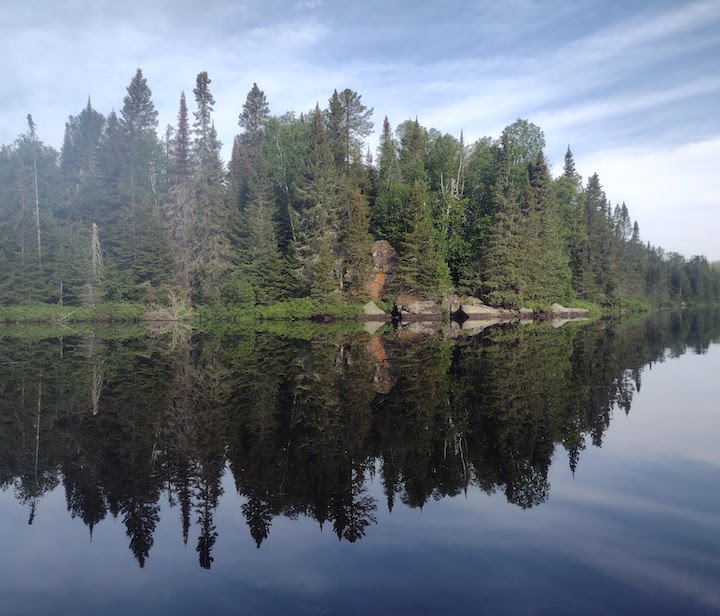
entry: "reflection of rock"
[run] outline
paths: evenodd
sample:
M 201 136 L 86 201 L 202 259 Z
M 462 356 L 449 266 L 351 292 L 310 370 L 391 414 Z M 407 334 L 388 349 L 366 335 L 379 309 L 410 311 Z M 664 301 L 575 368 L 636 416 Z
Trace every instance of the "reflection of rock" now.
M 428 335 L 435 334 L 440 330 L 440 322 L 436 320 L 416 320 L 407 323 L 403 322 L 400 324 L 397 330 L 397 334 L 400 339 L 406 340 L 421 337 Z
M 441 331 L 446 338 L 452 338 L 450 339 L 458 338 L 462 336 L 462 332 L 461 327 L 456 321 L 450 321 L 449 323 L 441 327 Z
M 370 320 L 363 323 L 363 327 L 364 331 L 371 335 L 375 334 L 378 330 L 384 327 L 386 321 L 374 320 Z
M 557 303 L 553 303 L 550 309 L 550 315 L 552 319 L 578 319 L 589 318 L 590 315 L 588 310 L 579 308 L 575 308 L 565 307 Z
M 532 320 L 533 318 L 534 312 L 532 309 L 528 308 L 520 308 L 519 313 L 521 321 L 524 320 Z
M 425 299 L 419 296 L 405 294 L 397 296 L 396 303 L 397 309 L 401 316 L 402 321 L 407 322 L 412 322 L 418 320 L 425 320 L 438 321 L 442 319 L 442 315 L 439 307 L 434 301 Z
M 385 349 L 384 340 L 381 336 L 373 336 L 368 343 L 367 348 L 368 352 L 375 361 L 375 373 L 373 377 L 373 389 L 376 393 L 385 394 L 389 393 L 393 388 L 397 381 L 397 377 L 393 374 L 393 366 Z
M 380 336 L 372 336 L 367 346 L 368 352 L 376 361 L 381 362 L 387 361 L 388 357 L 385 348 L 384 343 L 384 339 Z
M 380 240 L 373 243 L 373 278 L 366 284 L 371 299 L 376 300 L 381 299 L 385 294 L 387 290 L 387 286 L 396 270 L 397 262 L 397 254 L 393 247 L 386 240 Z
M 470 335 L 475 335 L 481 332 L 485 329 L 500 323 L 500 318 L 490 318 L 486 317 L 481 319 L 468 319 L 462 323 L 461 328 L 463 334 Z
M 397 378 L 391 371 L 388 365 L 384 364 L 380 364 L 376 368 L 375 374 L 373 378 L 373 391 L 380 394 L 386 395 L 391 391 L 397 382 Z

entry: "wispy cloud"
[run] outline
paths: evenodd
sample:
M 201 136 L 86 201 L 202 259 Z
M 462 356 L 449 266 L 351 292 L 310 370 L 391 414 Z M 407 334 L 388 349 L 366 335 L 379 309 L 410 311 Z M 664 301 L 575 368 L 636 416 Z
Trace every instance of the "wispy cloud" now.
M 639 221 L 642 238 L 654 245 L 685 255 L 705 254 L 710 260 L 720 260 L 720 245 L 717 240 L 720 235 L 720 202 L 717 191 L 717 167 L 720 160 L 720 135 L 709 140 L 664 148 L 639 146 L 583 153 L 576 157 L 578 170 L 586 177 L 597 171 L 609 200 L 614 204 L 625 201 L 633 218 Z

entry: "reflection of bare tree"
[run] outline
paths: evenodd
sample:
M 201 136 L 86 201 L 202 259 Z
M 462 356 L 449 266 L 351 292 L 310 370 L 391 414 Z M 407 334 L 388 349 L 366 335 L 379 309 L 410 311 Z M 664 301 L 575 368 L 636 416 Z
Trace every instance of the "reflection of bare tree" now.
M 36 516 L 39 499 L 47 492 L 55 488 L 58 482 L 57 472 L 52 468 L 48 468 L 47 455 L 41 446 L 44 441 L 49 441 L 50 435 L 44 436 L 42 432 L 43 382 L 42 374 L 37 376 L 37 387 L 34 397 L 27 390 L 24 376 L 21 381 L 21 401 L 19 411 L 14 413 L 21 431 L 20 458 L 21 462 L 19 466 L 21 473 L 14 481 L 15 496 L 20 503 L 29 505 L 30 510 L 27 524 L 32 525 Z M 32 429 L 24 422 L 33 418 Z M 32 430 L 32 435 L 28 439 L 27 428 Z M 29 408 L 24 407 L 28 402 L 30 397 Z
M 29 525 L 32 525 L 35 516 L 38 488 L 38 465 L 40 446 L 40 423 L 42 403 L 42 377 L 38 377 L 37 403 L 36 426 L 35 446 L 34 465 L 34 487 L 31 502 L 31 510 L 28 522 Z
M 94 365 L 93 368 L 92 391 L 91 395 L 92 403 L 92 414 L 96 416 L 99 411 L 99 405 L 105 380 L 103 366 L 101 362 L 99 365 Z
M 451 455 L 459 456 L 462 464 L 463 473 L 466 485 L 468 480 L 468 469 L 466 461 L 467 443 L 463 430 L 456 426 L 453 420 L 452 416 L 447 416 L 447 430 L 444 441 L 443 448 L 443 459 L 447 459 L 449 450 Z
M 106 372 L 104 358 L 104 351 L 96 334 L 90 334 L 83 337 L 79 346 L 81 347 L 89 365 L 91 366 L 92 375 L 91 380 L 90 403 L 90 408 L 93 416 L 97 415 L 100 409 L 100 402 L 104 387 L 106 383 Z
M 174 487 L 180 507 L 183 539 L 186 544 L 189 533 L 193 486 L 198 478 L 196 431 L 196 410 L 202 399 L 201 388 L 197 387 L 197 375 L 191 360 L 191 334 L 185 330 L 183 337 L 178 340 L 173 336 L 172 344 L 175 351 L 173 365 L 174 375 L 172 389 L 163 425 L 163 435 L 168 453 L 168 477 L 170 484 L 170 503 L 174 502 L 172 487 Z

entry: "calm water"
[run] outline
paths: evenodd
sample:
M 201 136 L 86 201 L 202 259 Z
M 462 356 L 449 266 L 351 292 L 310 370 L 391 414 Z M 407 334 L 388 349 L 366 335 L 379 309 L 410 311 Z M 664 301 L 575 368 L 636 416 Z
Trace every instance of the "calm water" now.
M 373 335 L 306 326 L 262 332 L 151 332 L 142 328 L 53 333 L 33 328 L 0 329 L 0 614 L 238 613 L 243 614 L 720 614 L 720 311 L 660 315 L 629 323 L 503 326 L 456 338 L 388 331 Z

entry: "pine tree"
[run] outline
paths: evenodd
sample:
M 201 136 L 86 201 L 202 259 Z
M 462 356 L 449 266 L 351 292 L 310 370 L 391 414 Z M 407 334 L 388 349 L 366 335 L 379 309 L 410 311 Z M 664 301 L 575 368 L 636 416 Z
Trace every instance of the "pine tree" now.
M 395 288 L 399 291 L 416 293 L 430 297 L 436 296 L 449 288 L 449 273 L 446 265 L 437 249 L 424 191 L 421 182 L 415 181 L 411 196 L 404 210 L 405 231 L 402 238 L 394 284 Z
M 169 171 L 169 187 L 163 207 L 164 221 L 169 235 L 174 257 L 175 273 L 175 282 L 187 300 L 191 300 L 195 248 L 192 243 L 197 221 L 197 211 L 195 204 L 193 162 L 192 158 L 188 112 L 184 91 L 180 96 L 177 127 L 171 165 Z
M 297 267 L 295 271 L 303 292 L 317 299 L 328 300 L 339 288 L 342 275 L 337 266 L 338 237 L 340 220 L 340 182 L 335 169 L 320 108 L 317 105 L 311 121 L 305 171 L 296 188 L 297 206 L 292 213 L 296 238 L 292 245 L 292 251 Z
M 138 68 L 127 89 L 127 93 L 123 100 L 123 106 L 120 113 L 120 124 L 128 144 L 129 168 L 128 181 L 129 200 L 132 207 L 140 203 L 151 203 L 157 201 L 156 183 L 159 164 L 160 149 L 156 132 L 158 114 L 153 103 L 151 91 L 141 69 Z
M 501 168 L 493 190 L 493 197 L 495 213 L 487 244 L 483 252 L 482 267 L 483 294 L 491 304 L 512 307 L 516 306 L 521 298 L 525 289 L 521 235 L 521 215 L 516 196 L 512 190 L 510 172 L 510 156 L 507 133 L 503 133 L 501 140 L 502 148 Z
M 545 155 L 541 152 L 529 167 L 529 176 L 533 207 L 531 226 L 536 237 L 533 272 L 536 286 L 533 295 L 537 300 L 547 302 L 564 302 L 572 299 L 571 276 L 569 265 L 569 256 L 560 236 L 550 174 Z
M 188 115 L 188 111 L 185 94 L 182 92 L 180 97 L 177 129 L 175 133 L 175 140 L 170 171 L 170 185 L 175 186 L 187 182 L 191 175 L 192 171 L 191 149 L 190 136 L 190 129 Z
M 398 132 L 400 136 L 399 163 L 403 181 L 411 187 L 417 180 L 425 185 L 428 179 L 425 165 L 428 137 L 426 129 L 422 127 L 417 118 L 413 121 L 409 120 L 398 126 Z
M 354 164 L 361 164 L 363 151 L 364 139 L 372 133 L 373 125 L 371 118 L 374 110 L 365 106 L 361 100 L 361 95 L 350 89 L 346 88 L 338 95 L 342 109 L 341 136 L 342 148 L 338 150 L 345 155 L 345 165 L 348 169 Z
M 371 206 L 371 229 L 377 238 L 388 240 L 393 246 L 399 246 L 403 228 L 402 215 L 403 205 L 409 197 L 410 191 L 407 185 L 402 184 L 398 154 L 398 145 L 394 137 L 387 117 L 385 117 L 379 145 L 378 160 L 379 164 L 377 194 Z
M 195 215 L 191 243 L 194 249 L 191 267 L 191 282 L 195 302 L 214 303 L 220 300 L 224 285 L 229 282 L 232 269 L 232 252 L 228 235 L 230 219 L 224 192 L 225 171 L 220 155 L 221 146 L 212 118 L 214 99 L 209 88 L 211 82 L 206 71 L 197 75 L 194 91 L 196 106 L 193 127 L 194 193 Z
M 98 207 L 104 198 L 100 190 L 99 163 L 100 150 L 106 122 L 104 116 L 92 108 L 89 97 L 87 104 L 78 116 L 71 116 L 65 126 L 65 132 L 61 154 L 61 170 L 65 184 L 67 204 L 66 218 L 79 219 L 86 225 L 98 220 Z
M 615 252 L 612 240 L 613 234 L 613 225 L 609 210 L 608 202 L 600 184 L 598 176 L 595 174 L 590 177 L 585 191 L 583 207 L 584 214 L 585 240 L 581 245 L 579 251 L 579 271 L 577 271 L 574 283 L 579 294 L 584 298 L 603 302 L 608 301 L 617 283 L 615 272 Z
M 342 102 L 336 88 L 329 100 L 328 108 L 325 112 L 326 127 L 329 145 L 335 165 L 340 172 L 345 171 L 349 165 L 349 160 L 350 154 L 344 132 L 344 124 L 345 116 Z
M 281 299 L 287 292 L 286 268 L 280 252 L 276 228 L 277 211 L 267 166 L 264 148 L 264 139 L 269 116 L 269 107 L 263 91 L 253 84 L 239 117 L 239 124 L 245 130 L 235 141 L 232 165 L 233 176 L 237 191 L 236 197 L 238 222 L 237 227 L 238 260 L 244 280 L 252 289 L 252 296 L 263 305 Z
M 360 190 L 356 189 L 347 203 L 346 220 L 342 242 L 344 257 L 344 267 L 343 288 L 351 299 L 358 300 L 366 298 L 368 293 L 365 285 L 372 271 L 372 242 L 368 231 L 369 227 L 369 220 L 366 201 Z

